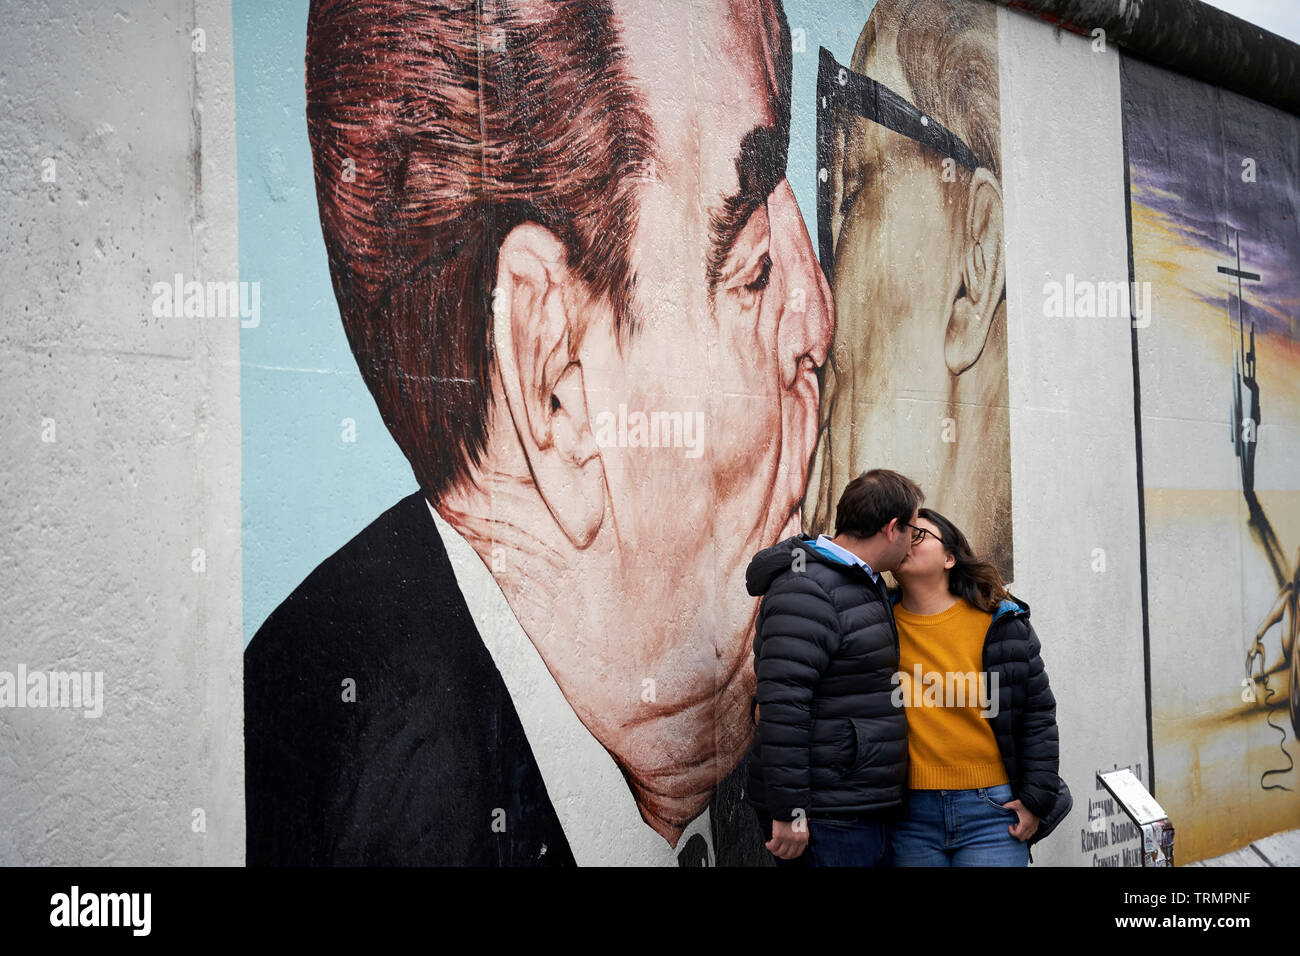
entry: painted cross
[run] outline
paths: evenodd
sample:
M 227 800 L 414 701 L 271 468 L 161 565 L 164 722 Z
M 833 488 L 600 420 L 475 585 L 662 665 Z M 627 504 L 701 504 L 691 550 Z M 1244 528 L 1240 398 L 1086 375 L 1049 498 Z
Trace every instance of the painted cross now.
M 1217 273 L 1237 278 L 1237 310 L 1236 323 L 1239 334 L 1239 348 L 1233 354 L 1234 378 L 1230 426 L 1235 456 L 1240 459 L 1244 493 L 1253 493 L 1255 451 L 1260 420 L 1260 391 L 1255 374 L 1256 359 L 1254 343 L 1254 329 L 1252 320 L 1249 341 L 1249 350 L 1246 349 L 1243 313 L 1243 281 L 1261 281 L 1261 274 L 1243 270 L 1241 266 L 1240 232 L 1234 229 L 1233 234 L 1236 260 L 1235 267 L 1218 265 Z M 1249 395 L 1249 413 L 1245 414 L 1245 395 Z

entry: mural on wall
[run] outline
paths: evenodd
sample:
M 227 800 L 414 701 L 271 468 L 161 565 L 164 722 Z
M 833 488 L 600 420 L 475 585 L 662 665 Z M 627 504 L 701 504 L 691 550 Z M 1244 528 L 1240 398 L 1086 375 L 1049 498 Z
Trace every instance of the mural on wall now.
M 885 0 L 868 17 L 802 4 L 797 26 L 773 0 L 684 3 L 668 34 L 661 6 L 599 0 L 510 4 L 313 0 L 306 15 L 306 127 L 322 253 L 354 365 L 420 490 L 401 499 L 292 588 L 272 593 L 245 653 L 248 863 L 770 863 L 740 786 L 752 733 L 752 628 L 757 605 L 742 583 L 750 555 L 797 530 L 829 531 L 829 507 L 853 474 L 884 463 L 911 475 L 1011 577 L 1011 524 L 996 8 L 982 0 Z M 303 339 L 258 352 L 279 327 L 271 322 L 244 343 L 245 475 L 245 547 L 251 556 L 277 551 L 269 488 L 304 481 L 300 473 L 263 474 L 279 423 L 259 389 L 286 387 L 292 362 L 328 366 Z M 256 163 L 274 202 L 296 201 L 274 109 L 263 127 L 241 114 L 241 134 L 263 144 Z M 329 408 L 333 378 L 304 380 L 311 404 Z M 348 407 L 344 443 L 366 428 L 365 411 Z M 332 318 L 331 302 L 317 301 L 303 333 Z M 276 72 L 295 51 L 282 48 L 265 61 Z
M 791 120 L 791 31 L 779 4 L 757 0 L 682 5 L 667 42 L 661 6 L 636 2 L 434 3 L 427 0 L 316 0 L 307 27 L 307 118 L 321 227 L 336 302 L 357 367 L 420 486 L 314 570 L 263 623 L 245 652 L 248 863 L 727 863 L 727 854 L 763 853 L 753 814 L 740 803 L 736 769 L 751 741 L 751 634 L 757 608 L 742 579 L 751 554 L 796 531 L 818 422 L 818 374 L 831 343 L 833 304 L 786 172 Z
M 886 465 L 911 476 L 926 490 L 927 500 L 963 527 L 976 550 L 991 556 L 1009 581 L 1013 574 L 1006 320 L 1006 268 L 1003 238 L 997 9 L 985 0 L 882 0 L 873 9 L 846 64 L 822 49 L 818 77 L 819 252 L 835 296 L 836 328 L 830 359 L 825 367 L 818 448 L 804 514 L 809 531 L 830 531 L 839 496 L 847 482 L 866 469 Z
M 1244 686 L 1248 687 L 1247 700 L 1257 692 L 1263 692 L 1268 724 L 1279 732 L 1279 748 L 1286 765 L 1264 771 L 1259 779 L 1262 789 L 1291 789 L 1283 783 L 1268 783 L 1270 777 L 1286 773 L 1295 766 L 1285 729 L 1274 723 L 1274 712 L 1285 698 L 1291 727 L 1291 742 L 1300 734 L 1300 654 L 1296 654 L 1297 608 L 1300 597 L 1300 549 L 1291 565 L 1255 489 L 1255 458 L 1262 421 L 1255 338 L 1255 320 L 1247 317 L 1243 283 L 1263 281 L 1263 275 L 1242 268 L 1240 230 L 1234 229 L 1231 244 L 1236 260 L 1233 265 L 1217 267 L 1217 271 L 1235 279 L 1237 287 L 1234 301 L 1238 346 L 1234 352 L 1233 389 L 1229 420 L 1235 454 L 1240 467 L 1241 485 L 1248 512 L 1248 526 L 1252 536 L 1266 558 L 1278 588 L 1277 597 L 1257 629 L 1247 650 Z M 1278 693 L 1279 682 L 1285 690 Z
M 241 339 L 246 639 L 245 716 L 249 864 L 707 864 L 771 862 L 741 789 L 752 732 L 752 634 L 757 605 L 742 583 L 749 556 L 791 533 L 831 531 L 834 501 L 853 474 L 882 464 L 909 474 L 1011 578 L 1010 461 L 997 8 L 984 0 L 888 0 L 819 22 L 823 5 L 754 0 L 645 4 L 629 0 L 453 3 L 413 0 L 285 0 L 264 61 L 279 74 L 307 48 L 301 155 L 284 151 L 283 100 L 240 115 L 241 177 L 252 171 L 272 205 L 241 211 L 241 253 L 285 277 L 265 294 L 267 321 Z M 1180 861 L 1297 824 L 1294 661 L 1300 509 L 1294 139 L 1255 135 L 1278 116 L 1255 106 L 1227 112 L 1214 91 L 1124 61 L 1136 277 L 1156 287 L 1156 316 L 1138 335 L 1155 758 L 1144 770 L 1178 827 Z M 1083 854 L 1128 863 L 1110 842 L 1130 842 L 1100 798 L 1089 802 Z M 289 218 L 302 193 L 314 248 L 295 247 L 263 224 Z M 274 512 L 309 484 L 314 507 L 300 529 Z M 1189 652 L 1182 634 L 1221 633 L 1212 653 Z M 342 416 L 342 452 L 319 453 L 310 421 L 333 441 Z M 343 330 L 345 370 L 318 344 Z M 1235 157 L 1248 148 L 1260 174 L 1247 185 Z M 1225 442 L 1225 416 L 1255 423 Z M 332 542 L 284 561 L 303 540 Z M 270 79 L 238 80 L 248 98 Z
M 1151 303 L 1146 320 L 1136 321 L 1151 658 L 1152 727 L 1156 794 L 1178 827 L 1181 860 L 1214 856 L 1265 835 L 1300 826 L 1300 776 L 1297 771 L 1296 583 L 1300 567 L 1300 291 L 1300 161 L 1295 118 L 1238 96 L 1159 70 L 1126 57 L 1122 59 L 1125 134 L 1129 163 L 1134 295 Z M 1208 631 L 1221 638 L 1191 647 L 1185 636 Z

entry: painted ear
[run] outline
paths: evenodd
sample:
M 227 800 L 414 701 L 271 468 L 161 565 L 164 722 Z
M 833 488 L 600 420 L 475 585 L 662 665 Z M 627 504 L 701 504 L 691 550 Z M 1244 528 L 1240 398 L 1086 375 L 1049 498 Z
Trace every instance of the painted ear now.
M 973 365 L 980 355 L 987 340 L 1005 286 L 1005 263 L 1003 249 L 1003 212 L 1001 191 L 997 180 L 989 170 L 980 167 L 973 173 L 965 211 L 962 256 L 962 285 L 953 303 L 945 335 L 944 354 L 946 364 L 952 375 L 960 374 Z
M 507 406 L 537 488 L 558 525 L 577 548 L 589 545 L 604 519 L 605 485 L 603 466 L 590 424 L 582 367 L 575 349 L 580 336 L 579 302 L 584 301 L 580 279 L 568 269 L 563 245 L 550 230 L 531 222 L 514 227 L 500 246 L 492 319 L 494 359 L 505 394 Z

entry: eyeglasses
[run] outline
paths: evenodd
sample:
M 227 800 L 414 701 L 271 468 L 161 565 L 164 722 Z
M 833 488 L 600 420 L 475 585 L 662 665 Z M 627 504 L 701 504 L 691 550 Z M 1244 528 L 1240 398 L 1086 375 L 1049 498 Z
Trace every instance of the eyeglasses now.
M 917 544 L 923 541 L 926 535 L 933 537 L 937 541 L 941 541 L 938 535 L 928 529 L 918 527 L 909 523 L 903 522 L 902 527 L 912 528 L 912 543 Z
M 817 82 L 817 127 L 816 131 L 819 259 L 828 282 L 831 276 L 833 251 L 830 172 L 832 160 L 833 114 L 835 110 L 844 110 L 877 123 L 955 161 L 970 172 L 979 168 L 980 162 L 970 147 L 961 139 L 899 95 L 876 81 L 839 64 L 828 49 L 820 47 Z

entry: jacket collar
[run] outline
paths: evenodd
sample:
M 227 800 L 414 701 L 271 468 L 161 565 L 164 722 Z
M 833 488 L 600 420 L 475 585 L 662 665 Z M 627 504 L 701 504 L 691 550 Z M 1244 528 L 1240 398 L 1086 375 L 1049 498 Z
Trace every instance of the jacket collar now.
M 822 555 L 827 557 L 834 562 L 851 566 L 857 566 L 867 571 L 873 582 L 879 581 L 879 574 L 866 563 L 851 552 L 837 545 L 827 535 L 821 535 L 816 539 L 807 539 L 808 546 Z
M 1014 599 L 1004 599 L 999 604 L 994 612 L 992 623 L 995 623 L 1004 617 L 1013 617 L 1028 616 L 1029 611 L 1028 606 Z

